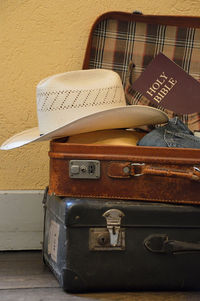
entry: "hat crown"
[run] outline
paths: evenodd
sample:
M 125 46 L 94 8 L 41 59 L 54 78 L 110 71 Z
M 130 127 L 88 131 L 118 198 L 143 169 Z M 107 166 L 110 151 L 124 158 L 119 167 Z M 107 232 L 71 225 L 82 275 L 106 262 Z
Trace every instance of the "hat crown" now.
M 41 134 L 45 134 L 60 127 L 64 126 L 69 123 L 86 116 L 102 111 L 126 105 L 124 93 L 120 77 L 117 73 L 110 70 L 98 69 L 92 69 L 88 70 L 73 71 L 55 75 L 42 80 L 37 87 L 37 108 L 39 129 Z

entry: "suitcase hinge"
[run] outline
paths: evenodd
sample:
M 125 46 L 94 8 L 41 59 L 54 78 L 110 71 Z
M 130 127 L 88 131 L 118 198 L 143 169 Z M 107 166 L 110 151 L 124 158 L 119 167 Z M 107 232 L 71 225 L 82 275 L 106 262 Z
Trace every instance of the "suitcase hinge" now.
M 107 228 L 109 232 L 110 238 L 110 245 L 114 247 L 117 246 L 119 238 L 120 229 L 121 223 L 121 219 L 124 215 L 125 214 L 121 211 L 117 209 L 111 209 L 107 211 L 102 215 L 105 217 L 107 224 Z

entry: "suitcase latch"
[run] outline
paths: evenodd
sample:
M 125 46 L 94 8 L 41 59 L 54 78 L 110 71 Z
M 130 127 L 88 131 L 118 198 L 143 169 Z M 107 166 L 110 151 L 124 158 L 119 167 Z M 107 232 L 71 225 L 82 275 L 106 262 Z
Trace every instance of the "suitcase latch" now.
M 110 236 L 110 245 L 114 247 L 118 244 L 120 229 L 121 223 L 121 219 L 124 215 L 125 214 L 121 211 L 117 209 L 111 209 L 107 211 L 102 215 L 106 218 L 107 226 L 107 228 L 109 232 Z
M 104 218 L 105 216 L 106 222 L 106 228 L 91 228 L 90 231 L 89 245 L 89 249 L 93 251 L 102 250 L 100 251 L 119 250 L 125 250 L 125 229 L 121 228 L 121 220 L 124 215 L 125 214 L 121 211 L 117 209 L 111 209 L 106 211 L 103 215 Z

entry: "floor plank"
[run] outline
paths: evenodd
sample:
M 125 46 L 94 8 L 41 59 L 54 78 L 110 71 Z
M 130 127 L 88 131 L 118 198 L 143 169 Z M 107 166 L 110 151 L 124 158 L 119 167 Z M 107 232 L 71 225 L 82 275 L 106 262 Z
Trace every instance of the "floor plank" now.
M 96 300 L 101 301 L 199 301 L 200 299 L 200 294 L 198 293 L 192 292 L 188 293 L 184 292 L 131 292 L 123 293 L 120 292 L 116 293 L 111 293 L 85 294 L 84 297 L 86 298 L 90 298 L 90 301 Z M 79 296 L 79 297 L 84 295 L 76 295 Z
M 150 292 L 142 293 L 133 293 L 135 292 L 129 293 L 116 293 L 80 294 L 76 295 L 72 294 L 68 294 L 59 288 L 32 288 L 28 289 L 20 289 L 4 290 L 0 290 L 0 300 L 3 301 L 98 301 L 144 301 L 200 301 L 200 294 L 196 293 L 169 292 L 165 293 L 166 292 L 160 293 L 161 292 L 153 293 L 148 293 Z
M 0 252 L 0 289 L 9 289 L 26 288 L 49 287 L 60 287 L 57 281 L 47 267 L 43 264 L 42 255 L 41 251 L 26 251 L 24 252 Z
M 90 301 L 92 300 L 84 297 L 79 297 L 75 295 L 71 295 L 66 293 L 62 290 L 59 288 L 37 288 L 33 289 L 22 289 L 4 290 L 0 290 L 0 300 L 3 301 Z

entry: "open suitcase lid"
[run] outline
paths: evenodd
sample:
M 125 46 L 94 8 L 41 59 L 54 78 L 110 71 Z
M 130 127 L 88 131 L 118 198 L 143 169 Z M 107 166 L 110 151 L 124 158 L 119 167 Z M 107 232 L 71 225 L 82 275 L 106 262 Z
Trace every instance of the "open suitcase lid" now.
M 174 62 L 199 82 L 200 76 L 200 51 L 199 47 L 200 31 L 200 26 L 199 17 L 183 16 L 163 16 L 135 14 L 120 12 L 109 12 L 102 15 L 97 19 L 92 28 L 90 34 L 83 64 L 83 69 L 93 69 L 100 68 L 113 70 L 120 75 L 125 91 L 126 100 L 128 105 L 136 104 L 141 105 L 148 105 L 160 108 L 167 113 L 170 119 L 177 115 L 175 112 L 162 108 L 160 104 L 149 104 L 148 100 L 140 93 L 132 88 L 131 83 L 139 77 L 142 72 L 157 54 L 162 53 Z M 193 131 L 200 131 L 199 112 L 190 114 L 179 114 L 178 117 Z
M 125 39 L 129 44 L 134 42 L 135 36 L 130 36 L 134 31 L 134 27 L 127 29 L 130 25 L 134 26 L 137 24 L 144 23 L 140 26 L 149 26 L 151 27 L 155 25 L 155 28 L 160 28 L 157 26 L 166 26 L 175 30 L 182 29 L 186 31 L 193 28 L 200 28 L 200 21 L 199 17 L 187 16 L 152 15 L 144 15 L 141 13 L 131 13 L 111 11 L 103 14 L 98 17 L 94 23 L 91 29 L 85 54 L 83 65 L 83 69 L 100 68 L 111 69 L 121 74 L 122 82 L 126 77 L 125 75 L 128 70 L 128 65 L 131 58 L 133 58 L 134 52 L 134 45 L 129 45 L 132 47 L 127 50 L 120 46 L 125 46 Z M 166 51 L 173 50 L 176 48 L 184 45 L 169 44 Z M 148 33 L 152 37 L 161 33 L 157 32 Z M 155 43 L 153 47 L 157 47 L 156 40 L 152 40 L 150 44 Z M 137 56 L 142 56 L 145 54 L 138 50 Z M 185 34 L 179 39 L 183 42 L 186 38 Z M 180 60 L 178 52 L 175 56 L 175 62 L 176 60 L 176 55 L 180 65 Z M 146 37 L 143 36 L 142 43 L 144 43 Z M 164 40 L 159 42 L 164 46 Z M 118 45 L 114 45 L 114 41 L 118 43 Z M 117 55 L 117 50 L 119 50 L 119 55 Z M 103 44 L 99 44 L 100 40 Z M 161 51 L 161 48 L 156 51 Z M 152 56 L 148 58 L 151 60 Z M 142 31 L 141 33 L 141 39 L 142 37 Z M 110 46 L 110 42 L 113 42 Z M 112 44 L 113 48 L 110 48 Z

